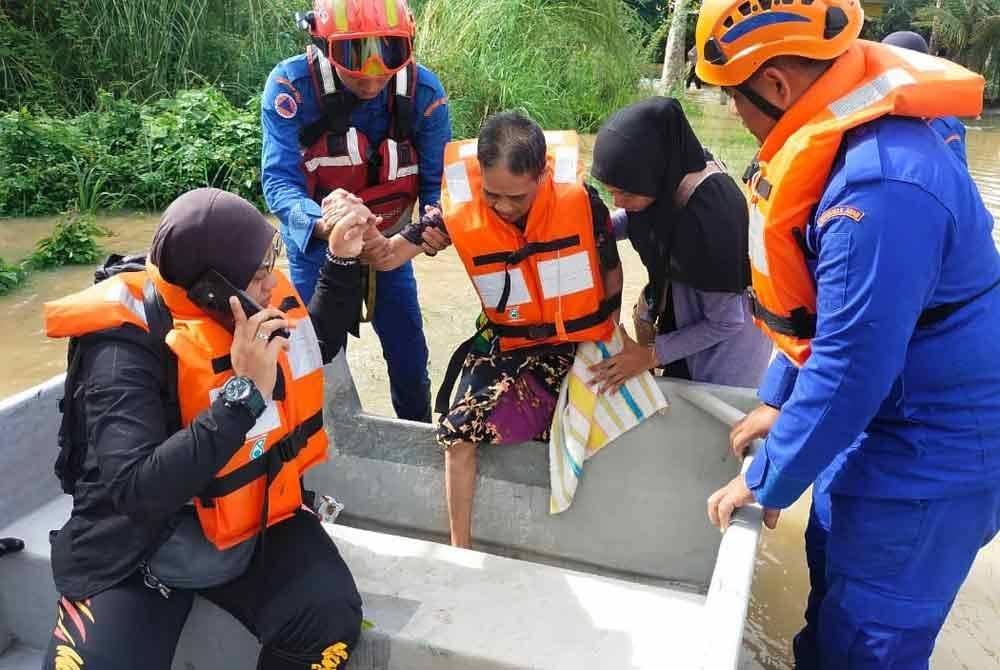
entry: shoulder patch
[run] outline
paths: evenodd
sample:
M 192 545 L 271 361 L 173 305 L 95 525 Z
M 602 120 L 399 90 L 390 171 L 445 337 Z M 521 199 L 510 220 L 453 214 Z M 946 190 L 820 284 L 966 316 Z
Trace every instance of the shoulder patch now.
M 294 96 L 297 103 L 302 103 L 302 96 L 294 85 L 291 81 L 284 77 L 278 77 L 276 80 L 277 83 L 284 86 L 288 88 Z
M 424 113 L 424 118 L 429 118 L 438 108 L 447 104 L 448 102 L 448 97 L 443 97 L 438 99 L 428 106 Z
M 295 99 L 289 93 L 282 93 L 275 97 L 274 106 L 276 113 L 283 118 L 287 119 L 291 119 L 296 116 L 298 109 L 298 105 Z
M 847 206 L 836 206 L 828 209 L 821 214 L 817 219 L 817 226 L 822 227 L 832 219 L 836 217 L 846 217 L 860 223 L 864 216 L 864 212 L 856 208 Z

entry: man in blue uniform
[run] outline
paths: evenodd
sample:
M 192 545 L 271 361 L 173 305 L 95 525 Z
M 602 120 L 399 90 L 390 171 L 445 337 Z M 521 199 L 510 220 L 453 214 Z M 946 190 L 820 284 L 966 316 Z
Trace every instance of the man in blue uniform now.
M 267 203 L 278 218 L 287 249 L 292 279 L 304 300 L 308 301 L 323 263 L 328 232 L 322 224 L 322 199 L 339 188 L 360 197 L 379 219 L 373 221 L 385 236 L 397 232 L 408 221 L 417 197 L 423 207 L 439 203 L 444 147 L 452 136 L 445 90 L 432 72 L 412 62 L 413 18 L 404 0 L 315 0 L 313 11 L 297 18 L 313 40 L 308 52 L 288 59 L 276 66 L 267 80 L 262 103 L 262 184 Z M 374 315 L 369 315 L 380 339 L 389 374 L 393 405 L 399 418 L 430 421 L 430 383 L 427 371 L 428 354 L 412 266 L 408 261 L 396 270 L 374 273 Z M 372 228 L 364 260 L 379 267 L 389 245 Z
M 735 509 L 759 501 L 768 526 L 814 482 L 814 505 L 806 538 L 812 589 L 806 614 L 807 626 L 794 641 L 797 668 L 926 670 L 935 639 L 980 547 L 995 537 L 1000 518 L 1000 260 L 991 236 L 993 223 L 967 170 L 923 119 L 976 113 L 981 104 L 982 79 L 954 65 L 920 54 L 857 40 L 863 18 L 856 1 L 828 0 L 763 8 L 736 0 L 707 0 L 700 11 L 697 32 L 699 78 L 726 87 L 744 124 L 762 143 L 758 170 L 751 180 L 751 254 L 758 321 L 780 348 L 759 393 L 765 403 L 732 431 L 733 448 L 740 452 L 755 438 L 767 437 L 747 472 L 708 498 L 710 521 L 725 529 Z M 800 309 L 778 309 L 782 299 L 813 292 Z
M 953 116 L 948 116 L 929 120 L 930 125 L 945 141 L 962 163 L 967 163 L 967 157 L 965 145 L 966 139 L 966 128 L 959 119 Z M 929 48 L 925 39 L 918 33 L 911 31 L 896 31 L 883 38 L 882 43 L 919 52 L 925 54 L 929 53 Z

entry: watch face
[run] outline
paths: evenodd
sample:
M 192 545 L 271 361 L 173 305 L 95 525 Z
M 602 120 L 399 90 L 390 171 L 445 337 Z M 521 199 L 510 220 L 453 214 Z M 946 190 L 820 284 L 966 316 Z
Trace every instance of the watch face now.
M 245 400 L 250 396 L 252 389 L 252 384 L 246 378 L 240 377 L 234 377 L 225 384 L 224 391 L 225 399 L 230 402 L 239 402 Z

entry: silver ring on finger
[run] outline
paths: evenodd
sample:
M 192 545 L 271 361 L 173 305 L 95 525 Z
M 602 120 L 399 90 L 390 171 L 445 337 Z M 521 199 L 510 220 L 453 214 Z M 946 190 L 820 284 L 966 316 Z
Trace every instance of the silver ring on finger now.
M 255 338 L 259 340 L 267 340 L 269 336 L 265 333 L 259 330 L 258 330 L 256 334 L 255 333 Z

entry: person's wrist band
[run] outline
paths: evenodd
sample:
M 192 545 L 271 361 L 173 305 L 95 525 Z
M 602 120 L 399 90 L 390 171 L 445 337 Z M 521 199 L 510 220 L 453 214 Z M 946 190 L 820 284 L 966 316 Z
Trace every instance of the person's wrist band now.
M 358 257 L 342 257 L 336 256 L 327 249 L 326 256 L 326 260 L 335 265 L 346 267 L 352 266 L 359 263 Z

